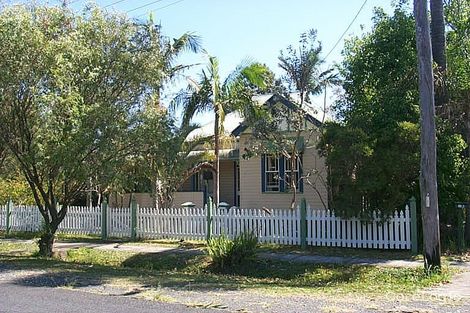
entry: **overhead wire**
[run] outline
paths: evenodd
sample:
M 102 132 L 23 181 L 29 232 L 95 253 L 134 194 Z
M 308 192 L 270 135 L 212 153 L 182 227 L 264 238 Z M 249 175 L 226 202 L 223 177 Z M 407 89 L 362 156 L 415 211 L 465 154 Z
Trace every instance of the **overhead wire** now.
M 113 6 L 122 2 L 127 1 L 125 0 L 119 0 L 114 2 L 113 2 L 105 6 L 103 6 L 103 9 Z
M 359 15 L 362 11 L 366 4 L 368 0 L 364 0 L 363 4 L 361 6 L 351 22 L 350 23 L 346 29 L 339 38 L 334 45 L 323 59 L 323 61 L 327 59 L 328 57 L 334 50 L 341 41 L 346 34 L 354 23 Z
M 126 13 L 128 13 L 138 10 L 142 8 L 147 7 L 156 3 L 163 1 L 164 0 L 156 0 L 154 1 L 153 1 L 149 3 L 143 5 L 126 11 Z
M 164 6 L 158 7 L 160 8 L 153 9 L 148 12 L 138 15 L 135 17 L 137 18 L 141 17 L 149 13 L 149 12 L 153 12 L 164 9 L 173 5 L 175 5 L 181 2 L 186 1 L 184 0 L 177 0 L 179 1 L 175 1 Z

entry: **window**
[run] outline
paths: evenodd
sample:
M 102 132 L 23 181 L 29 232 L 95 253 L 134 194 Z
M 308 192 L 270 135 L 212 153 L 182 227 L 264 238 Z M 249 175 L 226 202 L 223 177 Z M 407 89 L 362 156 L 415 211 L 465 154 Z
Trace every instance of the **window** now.
M 292 171 L 291 166 L 291 159 L 285 158 L 286 157 L 283 158 L 285 163 L 284 168 L 285 169 L 284 174 L 285 190 L 288 191 L 290 190 L 291 179 L 293 178 L 296 185 L 297 192 L 298 191 L 300 191 L 300 186 L 299 177 L 300 179 L 299 173 L 300 163 L 299 165 L 299 161 L 298 157 L 296 161 L 294 164 L 294 168 Z
M 280 192 L 289 191 L 290 187 L 289 187 L 292 177 L 297 183 L 296 190 L 303 193 L 303 181 L 299 180 L 301 176 L 301 157 L 296 161 L 292 170 L 289 159 L 282 156 L 272 155 L 263 155 L 261 159 L 262 179 L 262 192 Z
M 266 182 L 264 191 L 271 192 L 276 191 L 280 191 L 279 185 L 279 158 L 273 155 L 265 155 L 265 166 L 264 170 L 265 182 Z

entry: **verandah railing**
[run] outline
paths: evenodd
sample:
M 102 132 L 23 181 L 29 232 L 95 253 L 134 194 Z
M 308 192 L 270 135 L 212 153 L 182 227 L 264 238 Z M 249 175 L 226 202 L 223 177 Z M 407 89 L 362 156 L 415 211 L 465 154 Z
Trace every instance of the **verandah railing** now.
M 334 211 L 313 209 L 307 206 L 303 215 L 300 207 L 295 210 L 287 209 L 259 209 L 217 208 L 208 213 L 207 206 L 203 208 L 140 208 L 135 203 L 129 208 L 110 208 L 105 204 L 100 207 L 69 207 L 67 215 L 59 228 L 59 232 L 73 234 L 89 234 L 100 235 L 104 238 L 132 238 L 202 240 L 208 237 L 207 230 L 209 226 L 213 236 L 224 234 L 232 238 L 244 231 L 253 231 L 258 237 L 260 242 L 284 245 L 299 245 L 303 243 L 313 246 L 391 249 L 412 249 L 416 242 L 415 202 L 413 200 L 403 210 L 397 211 L 387 219 L 382 219 L 379 213 L 374 213 L 372 220 L 366 221 L 355 218 L 346 219 L 335 216 Z M 42 219 L 37 208 L 33 206 L 15 206 L 11 204 L 0 206 L 0 229 L 11 231 L 37 231 L 41 229 Z

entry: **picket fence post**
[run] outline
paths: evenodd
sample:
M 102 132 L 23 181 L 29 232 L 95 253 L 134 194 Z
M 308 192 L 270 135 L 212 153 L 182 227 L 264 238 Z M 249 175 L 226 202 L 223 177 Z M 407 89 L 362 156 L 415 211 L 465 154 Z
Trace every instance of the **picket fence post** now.
M 206 237 L 207 241 L 209 241 L 211 237 L 212 233 L 212 213 L 213 205 L 211 197 L 208 198 L 208 203 L 206 204 L 207 208 L 207 224 Z
M 101 205 L 101 239 L 103 240 L 107 240 L 108 236 L 108 227 L 107 222 L 108 208 L 108 204 L 106 198 L 105 196 Z
M 134 195 L 132 195 L 131 204 L 131 240 L 136 240 L 137 236 L 137 216 L 138 204 Z
M 306 212 L 307 206 L 306 199 L 302 198 L 301 202 L 300 211 L 300 241 L 301 249 L 306 249 L 307 245 L 307 229 Z
M 409 201 L 410 205 L 410 213 L 411 223 L 410 227 L 411 231 L 411 249 L 413 254 L 417 254 L 418 252 L 418 239 L 417 220 L 416 201 L 416 197 L 412 197 Z
M 10 216 L 11 217 L 14 205 L 13 206 L 13 201 L 10 199 L 9 198 L 6 208 L 6 234 L 9 235 L 11 226 L 10 224 L 11 220 Z

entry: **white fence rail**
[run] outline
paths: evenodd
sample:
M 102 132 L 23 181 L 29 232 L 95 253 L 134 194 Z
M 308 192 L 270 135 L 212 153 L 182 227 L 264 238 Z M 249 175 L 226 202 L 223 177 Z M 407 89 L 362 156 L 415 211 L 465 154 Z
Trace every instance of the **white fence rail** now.
M 59 231 L 63 233 L 72 234 L 90 235 L 97 234 L 101 233 L 101 207 L 89 207 L 71 206 L 67 208 L 67 213 L 64 219 L 59 226 Z
M 107 208 L 104 213 L 100 207 L 69 207 L 67 215 L 59 228 L 59 232 L 74 234 L 102 234 L 102 224 L 103 212 L 106 219 L 105 236 L 120 238 L 135 236 L 140 238 L 201 240 L 206 238 L 208 225 L 207 208 L 135 208 L 134 215 L 136 219 L 133 224 L 133 212 L 131 208 Z M 411 249 L 412 242 L 410 210 L 407 205 L 404 210 L 395 212 L 393 216 L 383 221 L 376 212 L 372 221 L 362 221 L 356 218 L 346 219 L 335 216 L 334 211 L 307 208 L 305 221 L 306 227 L 306 245 L 360 248 L 391 249 Z M 252 231 L 257 235 L 260 242 L 284 245 L 301 245 L 301 218 L 300 209 L 274 209 L 270 211 L 259 209 L 229 209 L 219 208 L 212 212 L 210 226 L 214 237 L 224 234 L 231 238 L 245 231 Z M 9 225 L 11 231 L 38 231 L 41 227 L 42 219 L 37 208 L 33 206 L 15 206 L 11 209 Z M 0 229 L 6 230 L 7 206 L 0 206 Z

